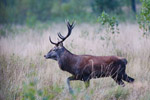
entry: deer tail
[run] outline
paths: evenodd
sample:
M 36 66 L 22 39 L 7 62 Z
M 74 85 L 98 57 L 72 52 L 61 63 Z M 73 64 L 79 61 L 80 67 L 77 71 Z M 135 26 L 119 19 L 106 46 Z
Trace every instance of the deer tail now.
M 126 59 L 124 59 L 126 58 L 122 59 L 122 62 L 126 65 L 128 63 Z

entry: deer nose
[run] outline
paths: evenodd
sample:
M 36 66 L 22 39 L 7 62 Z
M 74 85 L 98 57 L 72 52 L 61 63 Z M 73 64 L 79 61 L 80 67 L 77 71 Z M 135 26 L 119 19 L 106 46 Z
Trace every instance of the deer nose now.
M 43 56 L 46 58 L 46 55 Z

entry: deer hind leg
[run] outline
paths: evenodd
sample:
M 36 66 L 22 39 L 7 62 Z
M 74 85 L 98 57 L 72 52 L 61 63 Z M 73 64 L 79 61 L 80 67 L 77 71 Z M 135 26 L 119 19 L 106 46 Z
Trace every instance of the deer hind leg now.
M 120 84 L 123 88 L 125 86 L 124 82 L 122 80 L 120 75 L 117 75 L 112 77 L 119 86 Z
M 91 76 L 89 75 L 84 75 L 82 79 L 83 79 L 86 89 L 87 88 L 90 86 L 90 82 Z
M 117 84 L 122 86 L 123 88 L 125 86 L 124 82 L 120 79 L 116 79 L 118 80 L 115 80 Z
M 120 74 L 121 77 L 122 75 L 122 78 L 120 78 L 127 82 L 132 83 L 134 82 L 134 79 L 128 76 L 125 71 L 126 67 L 126 65 L 124 64 L 122 64 L 123 69 L 122 70 Z
M 89 80 L 84 82 L 86 88 L 88 88 L 90 85 L 90 81 Z
M 122 78 L 123 80 L 127 82 L 132 83 L 134 82 L 134 79 L 130 77 L 126 74 L 124 74 Z

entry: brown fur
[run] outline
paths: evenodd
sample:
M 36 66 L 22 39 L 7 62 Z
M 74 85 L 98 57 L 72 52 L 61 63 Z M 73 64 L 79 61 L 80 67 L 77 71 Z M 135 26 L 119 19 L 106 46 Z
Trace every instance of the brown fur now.
M 64 50 L 64 53 L 61 55 L 59 60 L 58 61 L 59 65 L 61 69 L 70 73 L 74 76 L 76 80 L 79 80 L 88 81 L 92 78 L 106 77 L 111 76 L 112 78 L 116 78 L 118 77 L 122 78 L 123 75 L 126 74 L 125 71 L 126 63 L 123 61 L 127 59 L 121 57 L 115 56 L 101 56 L 83 55 L 76 55 L 71 53 L 66 49 L 63 46 Z M 122 76 L 119 76 L 120 75 Z

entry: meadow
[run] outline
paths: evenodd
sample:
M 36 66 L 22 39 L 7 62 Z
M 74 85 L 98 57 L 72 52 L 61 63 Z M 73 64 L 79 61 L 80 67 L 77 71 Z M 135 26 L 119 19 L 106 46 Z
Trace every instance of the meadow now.
M 135 82 L 133 84 L 125 83 L 127 85 L 124 87 L 119 86 L 110 78 L 104 78 L 92 79 L 90 86 L 87 90 L 84 86 L 84 83 L 80 81 L 74 81 L 70 83 L 73 88 L 75 94 L 70 94 L 67 87 L 66 80 L 70 75 L 70 74 L 61 70 L 58 66 L 57 62 L 52 60 L 45 60 L 44 56 L 54 45 L 50 44 L 49 39 L 50 35 L 53 41 L 57 41 L 58 35 L 55 33 L 60 32 L 64 35 L 67 33 L 67 29 L 65 23 L 61 23 L 57 24 L 53 23 L 52 25 L 48 25 L 45 29 L 35 28 L 29 28 L 26 26 L 21 26 L 13 25 L 10 29 L 0 26 L 0 28 L 4 30 L 6 35 L 0 37 L 0 100 L 150 100 L 150 50 L 150 36 L 145 37 L 137 24 L 124 23 L 119 25 L 119 33 L 113 34 L 98 24 L 91 24 L 85 23 L 81 24 L 77 24 L 73 30 L 71 36 L 64 42 L 64 46 L 74 54 L 87 54 L 101 56 L 111 55 L 115 55 L 127 58 L 128 62 L 126 70 L 129 76 L 135 78 Z

